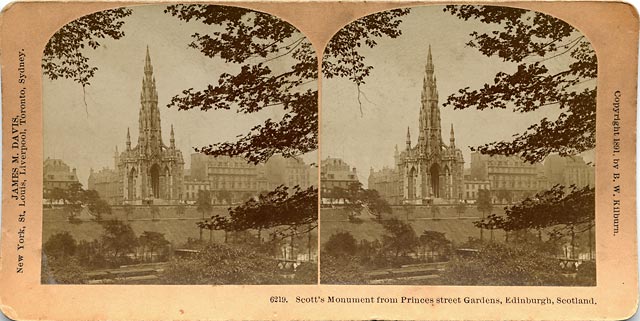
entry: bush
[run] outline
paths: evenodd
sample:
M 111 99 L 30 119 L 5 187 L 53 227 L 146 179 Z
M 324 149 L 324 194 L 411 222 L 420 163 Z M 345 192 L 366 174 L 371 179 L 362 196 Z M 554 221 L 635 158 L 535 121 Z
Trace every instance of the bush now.
M 66 257 L 63 259 L 52 257 L 48 257 L 46 254 L 42 256 L 42 261 L 41 284 L 81 284 L 87 281 L 84 268 L 80 264 L 78 260 L 74 257 Z
M 359 263 L 357 257 L 347 256 L 338 257 L 325 254 L 321 258 L 320 272 L 321 284 L 365 284 L 367 283 L 363 268 Z
M 192 256 L 183 258 L 175 257 L 169 264 L 160 277 L 165 284 L 281 284 L 287 282 L 280 273 L 276 260 L 257 252 L 251 248 L 235 245 L 214 243 L 198 248 L 200 252 Z
M 452 285 L 515 286 L 559 286 L 568 285 L 572 282 L 565 276 L 557 260 L 530 247 L 509 246 L 496 243 L 490 243 L 481 248 L 478 255 L 462 257 L 457 256 L 449 262 L 446 269 L 442 274 L 443 284 Z
M 46 242 L 43 247 L 44 252 L 50 257 L 62 258 L 65 257 L 72 256 L 75 254 L 77 247 L 77 242 L 67 231 L 53 234 Z
M 576 285 L 585 286 L 595 286 L 596 284 L 597 271 L 596 268 L 596 263 L 591 261 L 585 261 L 579 266 L 577 270 L 576 281 Z
M 294 284 L 317 284 L 318 275 L 317 264 L 306 262 L 300 265 L 296 268 L 294 280 Z
M 347 232 L 337 232 L 339 233 L 332 234 L 324 245 L 324 254 L 338 257 L 344 255 L 351 256 L 355 255 L 358 249 L 358 245 L 356 240 L 351 233 Z

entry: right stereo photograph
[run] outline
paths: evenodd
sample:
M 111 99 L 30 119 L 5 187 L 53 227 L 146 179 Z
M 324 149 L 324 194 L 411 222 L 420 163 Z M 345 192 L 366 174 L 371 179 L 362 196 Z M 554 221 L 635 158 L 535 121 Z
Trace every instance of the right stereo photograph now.
M 531 286 L 596 286 L 595 221 L 595 168 L 597 56 L 588 39 L 578 30 L 562 20 L 540 12 L 501 6 L 450 5 L 401 8 L 363 16 L 340 29 L 325 48 L 322 66 L 321 152 L 320 284 Z

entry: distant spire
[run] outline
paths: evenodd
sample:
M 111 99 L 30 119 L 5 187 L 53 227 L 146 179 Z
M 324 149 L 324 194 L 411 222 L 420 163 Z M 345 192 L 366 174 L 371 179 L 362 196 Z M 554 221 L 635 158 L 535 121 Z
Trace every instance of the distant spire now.
M 127 134 L 126 145 L 127 150 L 130 150 L 131 149 L 131 145 L 130 132 L 129 128 L 127 128 Z
M 175 149 L 175 144 L 174 131 L 173 124 L 171 124 L 170 141 L 170 147 L 174 149 Z
M 411 148 L 411 144 L 410 129 L 408 125 L 407 130 L 406 146 L 407 150 L 410 150 Z
M 450 137 L 450 146 L 451 148 L 455 148 L 455 142 L 454 129 L 453 124 L 451 124 Z

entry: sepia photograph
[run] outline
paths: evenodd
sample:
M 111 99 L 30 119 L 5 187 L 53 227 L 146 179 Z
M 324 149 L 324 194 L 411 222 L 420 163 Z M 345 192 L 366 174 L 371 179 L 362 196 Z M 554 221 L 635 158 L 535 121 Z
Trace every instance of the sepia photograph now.
M 449 5 L 405 8 L 379 12 L 355 20 L 335 34 L 325 49 L 323 64 L 321 142 L 321 284 L 379 284 L 495 286 L 596 286 L 595 199 L 595 163 L 597 58 L 591 43 L 579 30 L 560 19 L 535 11 L 508 7 L 475 5 Z M 355 67 L 345 80 L 334 54 L 349 51 L 347 62 Z
M 3 133 L 3 194 L 0 247 L 0 314 L 15 320 L 623 320 L 637 312 L 638 282 L 636 142 L 639 14 L 630 3 L 593 1 L 537 1 L 453 3 L 427 1 L 205 1 L 193 3 L 27 0 L 8 4 L 0 14 Z
M 292 25 L 272 15 L 239 7 L 179 4 L 124 7 L 96 12 L 71 21 L 56 32 L 46 45 L 42 61 L 43 101 L 43 194 L 41 283 L 51 284 L 317 284 L 318 239 L 317 92 L 317 56 L 309 40 Z

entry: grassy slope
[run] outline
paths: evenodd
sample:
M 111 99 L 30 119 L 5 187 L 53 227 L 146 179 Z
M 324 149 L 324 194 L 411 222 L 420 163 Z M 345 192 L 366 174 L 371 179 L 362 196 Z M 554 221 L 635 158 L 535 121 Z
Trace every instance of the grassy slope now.
M 392 215 L 385 215 L 382 219 L 393 217 L 406 221 L 407 218 L 418 236 L 425 230 L 433 230 L 445 233 L 446 237 L 456 243 L 463 243 L 470 237 L 480 238 L 480 230 L 474 226 L 473 222 L 479 220 L 481 213 L 472 206 L 467 207 L 465 212 L 459 219 L 454 207 L 440 206 L 435 220 L 429 208 L 421 206 L 410 209 L 408 217 L 406 208 L 394 207 Z M 346 212 L 341 209 L 336 208 L 332 209 L 321 209 L 321 243 L 326 242 L 332 234 L 343 231 L 349 232 L 357 239 L 365 239 L 370 240 L 381 239 L 384 232 L 382 225 L 373 220 L 369 214 L 365 213 L 361 214 L 362 223 L 352 223 L 348 221 Z M 500 241 L 504 240 L 504 232 L 496 230 L 494 234 L 495 240 Z M 496 206 L 492 213 L 503 214 L 502 207 Z M 485 240 L 490 237 L 490 231 L 484 231 Z

